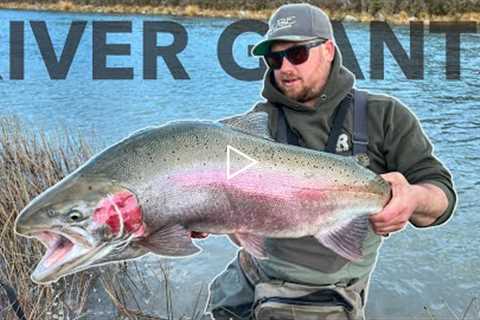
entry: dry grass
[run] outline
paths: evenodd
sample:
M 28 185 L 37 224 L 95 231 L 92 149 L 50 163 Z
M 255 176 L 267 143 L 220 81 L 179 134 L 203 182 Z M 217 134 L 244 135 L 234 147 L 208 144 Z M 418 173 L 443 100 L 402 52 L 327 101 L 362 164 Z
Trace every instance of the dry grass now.
M 20 303 L 26 314 L 28 319 L 46 319 L 64 312 L 62 300 L 67 299 L 71 303 L 65 308 L 80 311 L 85 307 L 85 298 L 94 278 L 93 274 L 80 274 L 69 278 L 70 281 L 62 280 L 54 285 L 46 286 L 37 286 L 30 279 L 31 270 L 38 262 L 44 249 L 38 242 L 15 236 L 13 229 L 13 224 L 19 212 L 29 201 L 43 190 L 57 182 L 68 172 L 72 170 L 87 159 L 91 152 L 87 145 L 81 141 L 74 141 L 68 138 L 62 146 L 55 146 L 48 142 L 45 134 L 26 133 L 19 121 L 13 118 L 0 118 L 0 220 L 2 224 L 0 231 L 0 280 L 15 289 Z M 13 319 L 13 313 L 5 315 L 6 319 Z
M 73 137 L 66 131 L 53 137 L 26 129 L 16 118 L 0 118 L 0 281 L 16 290 L 18 300 L 28 320 L 47 319 L 82 319 L 86 310 L 88 298 L 96 281 L 100 281 L 109 297 L 121 315 L 129 319 L 161 319 L 158 317 L 146 315 L 139 310 L 132 310 L 127 307 L 127 296 L 132 297 L 140 289 L 129 278 L 136 272 L 136 279 L 142 279 L 139 270 L 127 270 L 126 264 L 118 264 L 83 272 L 64 278 L 52 285 L 40 286 L 31 281 L 30 274 L 44 252 L 44 248 L 39 242 L 17 236 L 13 230 L 13 224 L 19 212 L 31 199 L 75 169 L 92 155 L 92 150 L 83 139 Z M 17 320 L 11 306 L 4 309 L 5 297 L 0 287 L 0 319 Z
M 231 9 L 219 9 L 200 6 L 196 4 L 187 4 L 179 6 L 175 6 L 166 4 L 162 5 L 156 5 L 118 4 L 104 5 L 80 4 L 67 0 L 62 0 L 57 2 L 43 3 L 35 3 L 11 1 L 0 2 L 0 8 L 27 10 L 38 10 L 61 11 L 101 13 L 130 13 L 160 15 L 168 15 L 197 17 L 215 17 L 238 18 L 245 18 L 263 20 L 267 20 L 273 11 L 272 9 L 264 9 L 258 10 L 233 8 Z M 380 11 L 384 16 L 385 21 L 395 24 L 406 24 L 413 20 L 421 20 L 428 24 L 431 21 L 442 21 L 446 22 L 463 21 L 471 21 L 480 22 L 480 12 L 469 12 L 446 15 L 433 15 L 426 12 L 418 12 L 417 17 L 413 17 L 404 11 L 394 14 L 385 13 Z M 379 17 L 368 12 L 358 12 L 347 9 L 335 10 L 324 8 L 332 19 L 340 21 L 347 15 L 353 16 L 360 22 L 369 22 L 377 19 Z

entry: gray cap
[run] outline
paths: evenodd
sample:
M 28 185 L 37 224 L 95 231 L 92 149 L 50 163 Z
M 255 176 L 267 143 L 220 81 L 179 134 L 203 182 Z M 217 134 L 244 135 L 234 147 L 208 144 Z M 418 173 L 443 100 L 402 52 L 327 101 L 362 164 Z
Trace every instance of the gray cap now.
M 281 6 L 271 17 L 269 21 L 269 29 L 264 40 L 255 45 L 251 53 L 256 56 L 262 56 L 268 53 L 272 42 L 277 41 L 306 41 L 318 38 L 333 39 L 332 27 L 328 16 L 320 9 L 309 4 L 302 3 L 300 4 L 290 4 Z

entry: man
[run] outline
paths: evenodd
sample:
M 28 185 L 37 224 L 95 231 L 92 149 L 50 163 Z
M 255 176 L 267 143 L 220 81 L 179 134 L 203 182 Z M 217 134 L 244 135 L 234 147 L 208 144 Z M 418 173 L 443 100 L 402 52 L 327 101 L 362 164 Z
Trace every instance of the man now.
M 457 200 L 450 174 L 432 154 L 432 147 L 415 116 L 398 100 L 386 95 L 369 94 L 366 98 L 366 121 L 368 125 L 368 147 L 364 150 L 368 156 L 370 169 L 382 175 L 392 186 L 392 198 L 382 211 L 370 216 L 370 231 L 362 246 L 364 257 L 359 261 L 348 261 L 321 245 L 312 237 L 296 239 L 267 239 L 268 260 L 257 260 L 243 252 L 212 282 L 208 309 L 215 319 L 249 319 L 253 317 L 270 319 L 362 319 L 369 277 L 374 267 L 382 237 L 401 230 L 410 222 L 417 227 L 428 227 L 444 223 L 453 212 Z M 330 21 L 322 10 L 307 4 L 293 4 L 280 7 L 271 17 L 267 37 L 253 48 L 253 54 L 264 58 L 268 66 L 262 94 L 266 101 L 256 105 L 251 112 L 268 112 L 271 133 L 276 139 L 285 129 L 299 146 L 326 151 L 341 104 L 349 104 L 355 80 L 353 74 L 342 65 L 342 57 L 335 43 Z M 344 155 L 352 155 L 353 111 L 349 108 L 345 115 L 333 152 Z M 276 300 L 271 300 L 262 283 L 279 283 L 282 288 L 268 287 Z M 287 314 L 289 309 L 295 309 L 296 314 Z M 311 293 L 307 304 L 305 292 Z M 282 120 L 287 126 L 281 126 Z

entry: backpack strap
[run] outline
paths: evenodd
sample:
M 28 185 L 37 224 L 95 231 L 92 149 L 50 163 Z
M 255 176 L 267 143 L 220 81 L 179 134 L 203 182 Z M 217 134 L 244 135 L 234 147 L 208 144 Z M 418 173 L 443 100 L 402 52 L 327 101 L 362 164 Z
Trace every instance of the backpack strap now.
M 277 108 L 278 112 L 278 121 L 277 128 L 276 141 L 287 144 L 295 145 L 299 146 L 299 140 L 298 136 L 294 133 L 288 124 L 286 118 L 283 108 L 283 107 L 280 106 Z
M 342 128 L 344 123 L 353 98 L 351 93 L 348 93 L 345 97 L 340 103 L 334 116 L 333 126 L 330 132 L 325 150 L 327 152 L 336 154 L 336 148 L 337 142 L 339 137 L 342 132 Z
M 331 153 L 336 153 L 336 147 L 338 139 L 341 133 L 349 109 L 353 105 L 353 125 L 352 148 L 352 155 L 367 154 L 368 138 L 367 101 L 368 95 L 366 91 L 352 89 L 352 92 L 348 94 L 340 103 L 334 116 L 333 126 L 329 135 L 325 151 Z M 286 118 L 284 111 L 282 107 L 278 107 L 278 125 L 276 137 L 276 141 L 283 143 L 295 145 L 299 146 L 299 138 L 292 130 L 288 124 Z
M 367 92 L 354 89 L 353 117 L 354 121 L 353 126 L 353 135 L 352 139 L 353 151 L 353 155 L 363 154 L 367 154 L 368 138 L 367 102 L 368 96 Z

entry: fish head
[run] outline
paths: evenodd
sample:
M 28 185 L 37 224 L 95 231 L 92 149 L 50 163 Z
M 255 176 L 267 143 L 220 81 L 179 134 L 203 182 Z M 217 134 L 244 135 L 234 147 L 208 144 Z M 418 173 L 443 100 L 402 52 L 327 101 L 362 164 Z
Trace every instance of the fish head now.
M 144 230 L 141 208 L 135 194 L 127 188 L 117 183 L 108 180 L 81 178 L 75 177 L 63 180 L 38 196 L 21 211 L 15 222 L 15 232 L 22 236 L 34 238 L 40 240 L 47 249 L 46 253 L 36 267 L 31 276 L 32 280 L 37 283 L 47 283 L 56 281 L 63 276 L 106 263 L 139 257 L 147 252 L 140 247 L 135 247 L 134 240 L 143 236 Z

